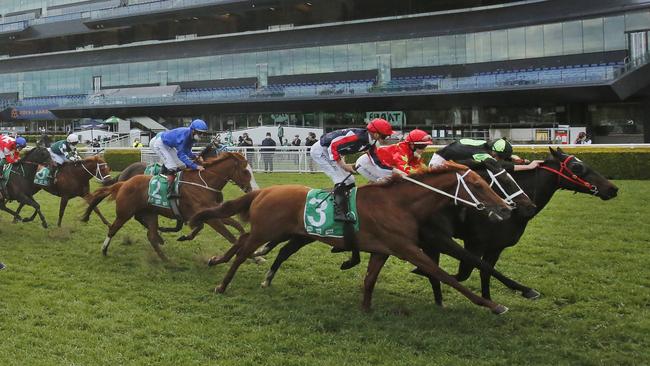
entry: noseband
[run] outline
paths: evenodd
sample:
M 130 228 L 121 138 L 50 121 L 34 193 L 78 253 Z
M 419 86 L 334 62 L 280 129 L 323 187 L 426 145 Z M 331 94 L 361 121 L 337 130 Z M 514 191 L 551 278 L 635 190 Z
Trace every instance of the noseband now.
M 467 185 L 464 179 L 471 171 L 469 168 L 462 176 L 456 171 L 457 184 L 454 196 L 444 191 L 421 182 L 411 178 L 407 176 L 400 177 L 405 180 L 418 185 L 422 187 L 453 199 L 455 205 L 458 205 L 458 201 L 472 207 L 480 211 L 481 210 L 485 209 L 485 205 L 476 198 Z M 473 201 L 466 200 L 459 197 L 461 185 Z
M 495 174 L 491 170 L 487 169 L 487 171 L 491 179 L 489 186 L 492 188 L 494 184 L 499 188 L 504 198 L 503 198 L 509 205 L 513 205 L 514 203 L 513 199 L 518 196 L 525 193 L 510 174 L 504 169 L 499 172 Z M 508 194 L 507 192 L 500 183 L 497 178 L 499 176 L 503 174 L 504 173 L 510 178 L 517 188 L 518 190 L 511 194 Z
M 563 178 L 579 186 L 582 186 L 586 188 L 594 195 L 598 195 L 598 188 L 594 185 L 583 179 L 573 172 L 568 166 L 568 164 L 574 157 L 573 155 L 569 155 L 564 161 L 560 162 L 560 170 L 553 169 L 544 165 L 540 165 L 539 168 L 552 172 L 558 176 L 558 184 L 562 177 Z

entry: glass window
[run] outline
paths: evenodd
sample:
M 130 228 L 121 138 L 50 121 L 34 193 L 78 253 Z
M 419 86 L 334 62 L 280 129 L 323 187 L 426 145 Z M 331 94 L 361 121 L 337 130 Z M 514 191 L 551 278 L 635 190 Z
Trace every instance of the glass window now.
M 363 68 L 363 52 L 361 44 L 351 44 L 348 49 L 348 66 L 349 70 L 353 71 L 362 70 Z
M 476 60 L 476 62 L 486 62 L 491 61 L 491 49 L 490 32 L 483 32 L 481 33 L 476 33 L 475 36 Z
M 467 34 L 465 38 L 465 47 L 466 45 L 465 53 L 466 61 L 467 63 L 471 63 L 476 62 L 476 54 L 475 39 L 475 35 L 476 34 L 472 33 L 471 34 Z
M 338 46 L 332 46 L 332 54 L 334 66 L 334 71 L 341 72 L 348 71 L 348 54 L 347 56 L 348 50 L 347 45 L 340 45 Z
M 550 56 L 561 55 L 563 51 L 563 46 L 562 25 L 560 22 L 555 24 L 548 24 L 543 26 L 544 40 L 544 56 Z
M 304 74 L 307 72 L 307 68 L 305 52 L 305 48 L 298 48 L 292 50 L 293 63 L 294 67 L 294 74 Z
M 513 59 L 521 59 L 526 57 L 526 52 L 525 45 L 526 47 L 525 34 L 525 28 L 516 28 L 507 30 L 508 44 L 508 58 L 512 60 Z
M 650 11 L 641 11 L 643 12 L 627 13 L 625 16 L 625 31 L 647 30 L 650 29 Z
M 376 53 L 379 55 L 380 54 L 390 54 L 391 51 L 390 48 L 391 45 L 389 41 L 387 42 L 377 42 L 376 44 L 377 49 Z
M 293 68 L 292 55 L 291 50 L 281 50 L 280 52 L 279 50 L 280 62 L 280 74 L 285 75 L 292 75 L 293 73 Z
M 423 65 L 428 66 L 434 66 L 439 64 L 438 41 L 438 37 L 428 37 L 422 39 L 423 49 Z
M 320 67 L 319 72 L 334 72 L 333 59 L 333 46 L 324 46 L 320 48 Z
M 373 43 L 366 43 L 362 44 L 363 62 L 363 68 L 367 70 L 372 69 L 377 69 L 377 54 L 376 43 L 372 42 Z
M 222 74 L 221 78 L 225 79 L 232 78 L 233 76 L 233 59 L 232 55 L 222 55 L 221 58 L 221 70 Z
M 441 65 L 456 64 L 455 55 L 455 36 L 451 35 L 452 36 L 443 36 L 439 37 L 439 61 Z
M 623 16 L 616 16 L 614 17 L 608 17 L 604 18 L 604 47 L 605 51 L 614 50 L 620 50 L 626 48 L 625 32 L 625 21 Z
M 596 19 L 591 19 L 582 21 L 583 35 L 583 48 L 584 52 L 598 52 L 603 51 L 604 42 L 603 25 L 603 18 L 598 18 Z
M 281 71 L 280 56 L 280 51 L 275 50 L 273 51 L 268 51 L 268 75 L 271 76 L 279 75 Z
M 455 46 L 454 50 L 455 58 L 455 63 L 460 64 L 465 63 L 467 62 L 466 57 L 466 37 L 465 33 L 460 35 L 456 35 L 455 38 Z
M 311 48 L 307 48 L 305 49 L 306 59 L 306 65 L 307 73 L 318 73 L 319 71 L 319 48 L 317 47 L 313 47 Z
M 570 22 L 565 22 L 562 24 L 563 44 L 563 54 L 574 54 L 583 52 L 582 27 L 582 21 L 572 21 Z
M 544 41 L 543 26 L 531 26 L 525 29 L 526 55 L 527 58 L 542 57 L 544 54 Z
M 507 35 L 508 35 L 506 30 L 499 30 L 490 32 L 491 44 L 491 61 L 508 60 L 508 40 Z
M 423 48 L 422 39 L 417 38 L 415 39 L 411 39 L 406 41 L 406 66 L 411 67 L 423 66 L 422 57 L 423 53 L 422 46 Z
M 407 63 L 406 48 L 406 41 L 402 40 L 391 41 L 391 66 L 394 68 L 401 68 L 406 67 Z

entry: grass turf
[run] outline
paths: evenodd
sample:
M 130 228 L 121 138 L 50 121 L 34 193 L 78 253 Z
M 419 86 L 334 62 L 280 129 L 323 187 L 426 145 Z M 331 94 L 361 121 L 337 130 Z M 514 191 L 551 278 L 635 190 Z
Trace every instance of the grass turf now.
M 224 296 L 211 292 L 228 267 L 206 268 L 207 257 L 225 251 L 229 244 L 207 228 L 194 242 L 176 243 L 176 235 L 166 233 L 164 251 L 174 262 L 173 266 L 161 263 L 149 245 L 143 228 L 134 221 L 126 225 L 113 241 L 108 257 L 101 257 L 100 247 L 107 230 L 94 215 L 88 225 L 77 222 L 85 204 L 78 198 L 69 205 L 63 228 L 41 229 L 39 222 L 11 224 L 9 215 L 0 215 L 0 260 L 9 266 L 0 273 L 0 360 L 7 365 L 217 364 L 222 365 L 336 365 L 565 364 L 645 364 L 650 362 L 650 307 L 649 246 L 650 181 L 618 181 L 620 197 L 606 202 L 587 196 L 558 192 L 546 209 L 532 223 L 517 247 L 506 250 L 497 267 L 505 273 L 543 293 L 539 300 L 526 300 L 493 280 L 493 299 L 511 308 L 509 313 L 498 317 L 470 302 L 448 287 L 443 287 L 447 307 L 435 307 L 428 281 L 409 273 L 411 265 L 391 257 L 379 278 L 370 315 L 359 308 L 365 263 L 345 273 L 337 268 L 349 254 L 330 254 L 327 246 L 316 244 L 307 247 L 284 264 L 271 288 L 258 287 L 270 263 L 258 265 L 248 262 L 243 265 Z M 298 182 L 317 187 L 330 186 L 324 175 L 256 174 L 261 186 Z M 51 225 L 57 221 L 58 199 L 41 192 L 37 196 Z M 465 283 L 475 291 L 480 291 L 477 272 Z M 100 205 L 102 211 L 113 218 L 113 202 Z M 443 268 L 455 273 L 455 262 L 445 258 Z M 227 198 L 242 194 L 229 186 Z

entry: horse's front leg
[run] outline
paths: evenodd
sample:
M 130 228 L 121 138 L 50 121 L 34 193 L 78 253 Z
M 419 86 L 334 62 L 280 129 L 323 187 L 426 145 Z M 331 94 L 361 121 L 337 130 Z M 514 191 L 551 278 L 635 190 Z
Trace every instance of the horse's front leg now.
M 14 211 L 6 207 L 6 203 L 4 202 L 0 202 L 0 210 L 4 211 L 10 214 L 14 217 L 14 223 L 17 222 L 22 221 L 18 215 L 17 211 Z
M 14 218 L 13 222 L 16 223 L 20 221 L 25 222 L 32 221 L 34 218 L 36 214 L 36 212 L 31 216 L 31 220 L 23 219 L 20 218 L 20 213 L 25 204 L 21 203 L 20 203 L 18 208 L 15 212 Z
M 40 203 L 39 205 L 32 196 L 29 196 L 23 193 L 20 193 L 16 199 L 17 201 L 23 204 L 33 207 L 35 210 L 35 214 L 39 214 L 38 215 L 41 220 L 41 221 L 43 228 L 47 228 L 48 227 L 47 222 L 44 215 L 43 214 L 40 209 Z
M 67 197 L 62 196 L 60 202 L 59 214 L 58 218 L 57 227 L 61 227 L 62 219 L 69 200 L 69 198 Z

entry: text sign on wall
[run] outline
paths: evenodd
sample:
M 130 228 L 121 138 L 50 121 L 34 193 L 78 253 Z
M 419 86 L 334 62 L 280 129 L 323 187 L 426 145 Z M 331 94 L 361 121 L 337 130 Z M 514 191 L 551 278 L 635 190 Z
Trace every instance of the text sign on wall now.
M 366 117 L 369 122 L 376 118 L 380 118 L 384 119 L 389 122 L 392 126 L 401 128 L 405 122 L 405 116 L 404 112 L 400 111 L 375 111 L 371 112 L 366 112 Z

